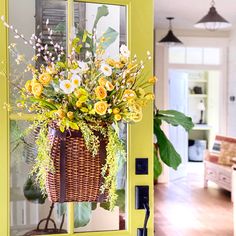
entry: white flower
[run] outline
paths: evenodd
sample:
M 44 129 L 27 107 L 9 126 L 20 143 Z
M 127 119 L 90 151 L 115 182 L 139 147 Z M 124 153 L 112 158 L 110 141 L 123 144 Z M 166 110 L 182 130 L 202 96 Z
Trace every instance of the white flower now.
M 101 72 L 106 76 L 110 76 L 112 73 L 112 69 L 108 64 L 104 63 L 103 63 L 100 68 Z
M 75 74 L 73 74 L 71 78 L 72 84 L 74 88 L 78 88 L 76 87 L 80 86 L 81 82 L 81 77 L 79 75 Z
M 72 83 L 70 82 L 72 81 L 66 80 L 62 80 L 60 83 L 60 87 L 63 91 L 65 94 L 69 94 L 73 92 L 74 91 L 74 87 Z
M 72 69 L 69 71 L 73 74 L 77 74 L 81 72 L 81 70 L 78 66 L 76 69 Z
M 78 61 L 78 63 L 77 61 L 78 65 L 82 72 L 86 72 L 89 68 L 87 64 L 88 63 L 86 63 L 82 61 Z
M 125 57 L 125 58 L 129 58 L 130 56 L 130 51 L 129 51 L 127 46 L 123 44 L 122 44 L 120 48 L 120 51 L 121 55 Z

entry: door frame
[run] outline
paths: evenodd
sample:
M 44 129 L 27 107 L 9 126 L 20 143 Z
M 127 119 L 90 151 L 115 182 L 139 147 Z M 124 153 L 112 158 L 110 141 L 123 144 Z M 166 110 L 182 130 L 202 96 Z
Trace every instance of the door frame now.
M 80 235 L 89 236 L 93 235 L 100 236 L 108 235 L 117 236 L 133 236 L 137 234 L 137 228 L 142 228 L 144 219 L 144 210 L 135 210 L 135 185 L 149 185 L 149 203 L 151 210 L 150 219 L 148 225 L 148 235 L 154 236 L 154 217 L 153 176 L 153 107 L 150 103 L 146 109 L 145 107 L 143 120 L 139 124 L 128 125 L 128 150 L 127 154 L 128 158 L 127 165 L 128 170 L 127 172 L 128 190 L 127 199 L 128 205 L 127 209 L 128 213 L 128 217 L 127 230 L 119 231 L 112 231 L 81 233 L 74 233 L 73 220 L 73 203 L 68 203 L 68 234 L 59 234 L 62 236 L 71 235 Z M 8 62 L 8 32 L 1 22 L 0 26 L 0 66 L 2 73 L 0 73 L 0 111 L 1 117 L 0 128 L 1 132 L 0 141 L 0 155 L 2 159 L 0 167 L 0 220 L 1 224 L 0 229 L 0 235 L 10 236 L 10 164 L 9 141 L 9 122 L 11 119 L 22 120 L 29 120 L 29 115 L 18 116 L 17 114 L 10 114 L 8 107 L 9 100 L 8 87 L 8 81 L 5 77 L 5 74 L 8 75 L 8 63 L 2 64 L 1 62 Z M 153 4 L 153 0 L 148 0 L 144 2 L 140 0 L 80 0 L 80 2 L 100 3 L 118 5 L 126 5 L 127 11 L 128 46 L 132 54 L 136 54 L 140 58 L 146 58 L 146 52 L 150 51 L 153 56 Z M 135 175 L 135 157 L 146 157 L 149 161 L 149 170 L 148 175 L 142 176 Z M 70 32 L 73 22 L 73 0 L 67 0 L 67 16 L 68 32 Z M 4 15 L 8 20 L 8 0 L 1 0 L 0 5 L 0 16 Z M 145 71 L 149 77 L 153 75 L 153 61 L 151 60 L 145 64 Z

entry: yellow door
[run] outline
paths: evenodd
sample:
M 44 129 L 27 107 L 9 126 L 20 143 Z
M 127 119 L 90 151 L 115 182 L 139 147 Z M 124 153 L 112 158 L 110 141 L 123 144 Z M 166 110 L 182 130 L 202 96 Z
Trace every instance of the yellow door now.
M 23 53 L 30 58 L 36 53 L 30 49 L 16 38 L 0 23 L 0 101 L 1 117 L 0 128 L 1 132 L 0 141 L 0 156 L 1 160 L 0 169 L 0 236 L 7 236 L 30 235 L 30 233 L 37 229 L 37 224 L 48 215 L 51 206 L 49 201 L 37 198 L 37 203 L 28 192 L 32 187 L 28 177 L 32 160 L 35 154 L 33 134 L 22 135 L 32 119 L 32 114 L 22 114 L 16 106 L 18 97 L 17 92 L 17 86 L 28 79 L 21 67 L 17 68 L 17 62 L 8 51 L 8 45 L 17 42 L 18 54 Z M 136 54 L 139 59 L 145 59 L 147 51 L 153 52 L 153 1 L 131 0 L 92 0 L 88 1 L 58 0 L 37 0 L 33 1 L 23 0 L 1 0 L 0 5 L 0 16 L 4 15 L 6 20 L 15 26 L 24 36 L 29 38 L 32 33 L 38 34 L 45 31 L 44 25 L 47 18 L 49 18 L 55 35 L 55 40 L 63 40 L 62 46 L 70 50 L 70 38 L 72 34 L 76 33 L 74 29 L 80 27 L 92 28 L 98 9 L 102 10 L 107 9 L 109 14 L 100 18 L 98 30 L 101 34 L 110 26 L 118 32 L 118 37 L 108 49 L 109 55 L 114 56 L 119 52 L 119 46 L 124 43 L 128 44 L 132 54 Z M 151 212 L 147 227 L 149 235 L 154 235 L 153 208 L 153 172 L 152 141 L 153 135 L 152 120 L 153 114 L 151 103 L 145 110 L 143 119 L 140 123 L 121 128 L 125 135 L 127 150 L 127 162 L 120 174 L 120 201 L 113 212 L 106 211 L 105 206 L 99 205 L 79 205 L 75 203 L 55 204 L 51 218 L 56 222 L 48 228 L 62 228 L 66 231 L 61 231 L 59 235 L 90 235 L 133 236 L 137 235 L 137 229 L 143 227 L 145 215 L 145 211 L 136 209 L 136 186 L 149 186 L 149 204 Z M 148 158 L 148 173 L 144 175 L 136 175 L 136 158 Z M 145 71 L 148 76 L 152 76 L 152 60 L 145 63 Z M 43 223 L 38 230 L 43 230 Z M 59 234 L 53 229 L 54 235 Z

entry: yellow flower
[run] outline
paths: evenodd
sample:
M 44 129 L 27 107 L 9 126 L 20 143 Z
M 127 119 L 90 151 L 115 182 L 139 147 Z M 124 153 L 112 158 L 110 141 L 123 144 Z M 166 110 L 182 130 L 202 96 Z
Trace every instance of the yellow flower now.
M 67 111 L 67 116 L 71 121 L 74 117 L 74 113 L 70 111 L 68 113 Z
M 63 110 L 62 109 L 58 109 L 58 111 L 56 113 L 59 118 L 62 119 L 65 117 L 65 114 Z
M 113 108 L 112 112 L 114 113 L 112 114 L 117 114 L 121 111 L 120 110 L 119 108 Z
M 99 78 L 98 82 L 100 86 L 105 86 L 107 81 L 104 77 L 100 77 L 102 78 Z
M 77 89 L 74 91 L 75 96 L 78 98 L 79 98 L 84 95 L 84 96 L 88 97 L 88 93 L 85 89 L 81 88 Z
M 88 108 L 84 107 L 83 106 L 80 110 L 84 113 L 87 113 L 89 111 Z
M 148 81 L 149 83 L 154 84 L 156 84 L 154 83 L 158 80 L 156 76 L 149 78 Z
M 123 99 L 124 101 L 133 99 L 137 96 L 136 95 L 135 91 L 134 91 L 130 89 L 126 89 L 123 94 Z
M 28 80 L 25 85 L 25 87 L 28 92 L 32 92 L 32 87 L 31 80 Z
M 95 112 L 100 115 L 105 115 L 107 110 L 108 106 L 107 102 L 101 101 L 97 102 L 94 106 Z
M 114 86 L 111 82 L 107 81 L 105 86 L 108 91 L 112 91 L 114 88 Z
M 83 103 L 87 101 L 88 97 L 85 95 L 81 95 L 79 98 L 79 102 Z
M 102 86 L 97 86 L 95 90 L 95 93 L 98 99 L 103 99 L 107 97 L 107 93 L 105 88 Z
M 143 116 L 142 112 L 137 112 L 139 113 L 134 113 L 132 116 L 132 120 L 135 122 L 140 122 L 141 121 Z
M 133 85 L 134 81 L 135 83 L 135 78 L 133 77 L 131 77 L 127 79 L 127 84 L 129 84 Z
M 150 100 L 154 100 L 155 98 L 154 94 L 153 93 L 149 93 L 145 95 L 145 99 Z
M 114 120 L 120 121 L 122 117 L 121 116 L 120 114 L 115 114 L 114 118 L 116 119 Z
M 83 104 L 79 101 L 76 102 L 76 107 L 80 108 L 82 105 Z
M 109 58 L 107 59 L 106 60 L 107 64 L 111 65 L 109 66 L 114 66 L 116 63 L 117 62 L 113 59 Z
M 57 74 L 57 71 L 55 67 L 53 66 L 48 66 L 46 69 L 47 72 L 51 74 Z
M 42 84 L 38 83 L 33 83 L 32 86 L 32 94 L 37 97 L 40 97 L 41 93 L 42 95 L 43 88 Z
M 39 78 L 39 82 L 44 85 L 45 85 L 45 86 L 49 84 L 52 79 L 51 75 L 48 73 L 44 73 L 40 75 Z

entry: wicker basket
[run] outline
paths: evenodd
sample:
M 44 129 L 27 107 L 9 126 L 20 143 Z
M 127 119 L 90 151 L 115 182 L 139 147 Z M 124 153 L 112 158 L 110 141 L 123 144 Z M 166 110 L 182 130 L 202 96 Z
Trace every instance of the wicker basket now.
M 49 200 L 53 202 L 99 202 L 106 201 L 107 194 L 100 194 L 100 188 L 103 182 L 103 179 L 101 175 L 101 170 L 102 166 L 105 162 L 106 156 L 106 148 L 107 140 L 99 133 L 95 134 L 99 136 L 100 144 L 99 152 L 94 158 L 86 147 L 85 142 L 80 131 L 68 130 L 63 133 L 58 129 L 54 127 L 49 127 L 49 139 L 51 143 L 51 157 L 53 161 L 54 169 L 53 173 L 49 172 L 47 178 L 47 187 L 46 185 Z

